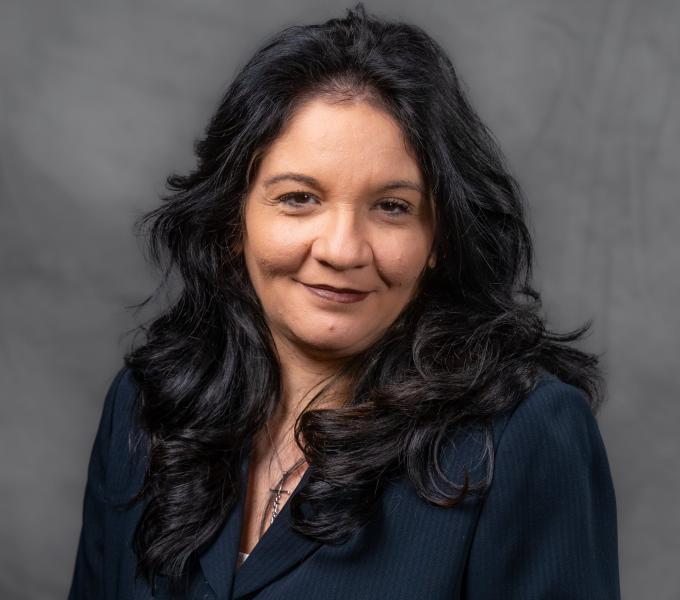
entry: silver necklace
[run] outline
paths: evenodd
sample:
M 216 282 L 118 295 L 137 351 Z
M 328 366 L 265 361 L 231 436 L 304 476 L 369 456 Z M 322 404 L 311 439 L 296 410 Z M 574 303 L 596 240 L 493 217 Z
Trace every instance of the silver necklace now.
M 270 488 L 270 495 L 262 515 L 260 526 L 259 537 L 261 538 L 265 531 L 266 516 L 273 499 L 273 508 L 269 523 L 271 525 L 280 512 L 281 504 L 281 498 L 283 493 L 290 495 L 291 491 L 283 488 L 283 484 L 289 475 L 305 462 L 305 457 L 301 458 L 287 470 L 283 469 L 278 451 L 274 443 L 266 423 L 265 424 L 265 429 L 271 444 L 274 449 L 274 454 L 282 474 L 279 480 L 274 488 Z

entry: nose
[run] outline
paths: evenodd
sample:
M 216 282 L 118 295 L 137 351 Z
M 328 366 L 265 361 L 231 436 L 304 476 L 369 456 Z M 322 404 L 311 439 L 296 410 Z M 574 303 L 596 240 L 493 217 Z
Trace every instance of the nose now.
M 373 252 L 359 215 L 354 209 L 342 208 L 328 213 L 323 223 L 319 223 L 319 228 L 311 248 L 311 254 L 313 258 L 337 270 L 344 270 L 369 265 L 373 259 Z

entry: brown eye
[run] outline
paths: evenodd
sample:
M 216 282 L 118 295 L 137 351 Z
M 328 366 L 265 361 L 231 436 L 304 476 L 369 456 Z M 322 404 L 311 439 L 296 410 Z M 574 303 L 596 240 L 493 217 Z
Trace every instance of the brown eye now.
M 395 200 L 386 200 L 379 203 L 383 210 L 389 214 L 397 216 L 403 214 L 408 214 L 410 211 L 410 206 L 403 202 Z
M 284 195 L 278 198 L 279 202 L 285 205 L 294 207 L 301 206 L 310 205 L 309 199 L 316 199 L 313 195 L 303 192 L 292 192 Z

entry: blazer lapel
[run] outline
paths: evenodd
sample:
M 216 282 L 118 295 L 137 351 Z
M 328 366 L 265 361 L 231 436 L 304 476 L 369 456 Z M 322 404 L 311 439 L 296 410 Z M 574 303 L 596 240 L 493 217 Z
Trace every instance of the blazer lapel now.
M 319 548 L 321 543 L 309 539 L 293 530 L 289 524 L 291 499 L 307 482 L 309 474 L 307 470 L 274 521 L 267 529 L 239 570 L 235 569 L 240 540 L 244 509 L 249 460 L 249 451 L 242 463 L 242 481 L 241 492 L 238 502 L 230 512 L 221 531 L 214 541 L 200 557 L 200 563 L 206 580 L 213 590 L 217 600 L 234 600 L 256 591 L 302 562 L 315 550 Z
M 247 480 L 249 457 L 248 451 L 241 465 L 242 486 L 239 499 L 227 517 L 221 530 L 213 542 L 200 557 L 200 564 L 206 580 L 213 590 L 217 600 L 229 600 L 231 596 L 231 590 L 239 547 Z
M 310 539 L 294 531 L 290 525 L 290 502 L 293 496 L 302 488 L 309 478 L 309 470 L 307 470 L 284 505 L 277 517 L 265 532 L 241 567 L 236 571 L 233 590 L 233 600 L 251 594 L 297 566 L 302 562 L 313 552 L 320 547 L 321 543 Z

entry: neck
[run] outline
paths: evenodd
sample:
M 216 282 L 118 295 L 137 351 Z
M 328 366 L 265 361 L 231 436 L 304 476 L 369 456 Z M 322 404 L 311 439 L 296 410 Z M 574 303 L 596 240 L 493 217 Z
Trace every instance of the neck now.
M 324 386 L 343 364 L 344 359 L 332 359 L 322 360 L 305 353 L 298 348 L 291 345 L 289 341 L 274 335 L 280 365 L 282 394 L 269 422 L 269 430 L 274 439 L 289 439 L 296 419 L 314 395 L 321 390 Z M 340 405 L 342 394 L 335 383 L 332 390 L 328 390 L 323 399 L 314 405 L 325 408 Z

